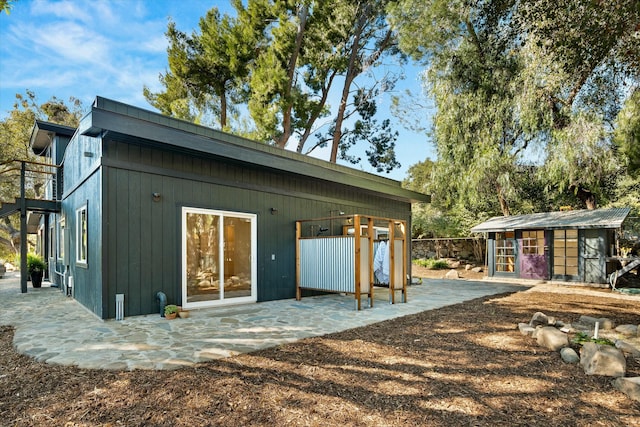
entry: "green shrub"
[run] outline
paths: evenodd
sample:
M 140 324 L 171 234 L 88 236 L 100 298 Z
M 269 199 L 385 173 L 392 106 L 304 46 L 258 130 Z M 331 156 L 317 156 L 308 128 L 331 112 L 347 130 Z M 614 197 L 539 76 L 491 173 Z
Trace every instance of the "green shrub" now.
M 46 270 L 46 264 L 44 260 L 38 255 L 31 253 L 27 254 L 27 267 L 29 274 L 36 272 L 40 272 Z
M 414 264 L 430 269 L 434 270 L 447 269 L 449 268 L 448 263 L 444 260 L 433 259 L 419 259 L 414 261 Z
M 178 313 L 180 310 L 178 306 L 171 304 L 170 305 L 166 305 L 164 311 L 165 315 L 173 314 L 174 313 Z
M 597 344 L 604 345 L 615 346 L 614 342 L 606 338 L 595 338 L 589 337 L 586 333 L 582 332 L 577 332 L 576 336 L 573 338 L 572 342 L 579 345 L 583 345 L 586 342 L 593 342 Z

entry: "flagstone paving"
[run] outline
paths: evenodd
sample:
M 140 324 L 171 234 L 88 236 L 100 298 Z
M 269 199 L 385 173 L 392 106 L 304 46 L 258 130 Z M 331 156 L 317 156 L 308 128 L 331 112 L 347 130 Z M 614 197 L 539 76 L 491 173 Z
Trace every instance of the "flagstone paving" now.
M 81 368 L 125 370 L 142 369 L 172 369 L 292 342 L 303 338 L 323 335 L 462 302 L 484 296 L 527 289 L 524 285 L 481 281 L 424 279 L 422 285 L 413 285 L 408 288 L 408 302 L 391 305 L 388 301 L 388 289 L 376 289 L 373 308 L 356 311 L 353 296 L 335 294 L 304 298 L 300 301 L 290 299 L 227 307 L 191 310 L 189 319 L 168 320 L 158 314 L 126 317 L 120 321 L 99 319 L 76 301 L 45 282 L 42 288 L 36 289 L 29 287 L 27 293 L 21 294 L 18 273 L 8 273 L 0 281 L 0 299 L 4 308 L 0 312 L 0 325 L 13 325 L 15 329 L 14 345 L 18 352 L 31 356 L 40 361 L 52 364 L 77 366 Z M 396 301 L 401 299 L 398 291 Z

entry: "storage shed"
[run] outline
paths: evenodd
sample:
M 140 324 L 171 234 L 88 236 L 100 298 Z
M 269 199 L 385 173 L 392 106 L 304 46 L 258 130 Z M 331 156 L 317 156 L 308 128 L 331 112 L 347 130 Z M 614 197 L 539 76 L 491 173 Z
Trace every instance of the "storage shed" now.
M 565 211 L 501 217 L 494 217 L 472 228 L 471 232 L 487 234 L 487 251 L 488 275 L 493 276 L 529 279 L 548 279 L 560 281 L 593 283 L 602 284 L 607 283 L 608 274 L 615 271 L 617 263 L 615 257 L 619 254 L 616 231 L 620 229 L 629 213 L 630 208 L 614 208 L 608 209 Z
M 102 319 L 116 316 L 116 299 L 124 300 L 124 315 L 137 315 L 158 312 L 158 292 L 166 296 L 168 302 L 194 308 L 291 298 L 296 297 L 296 219 L 331 216 L 338 212 L 399 219 L 410 229 L 411 202 L 429 202 L 429 196 L 403 189 L 399 182 L 179 120 L 107 99 L 98 97 L 71 137 L 67 128 L 60 136 L 55 128 L 41 123 L 35 128 L 32 140 L 34 150 L 44 155 L 57 154 L 45 160 L 58 166 L 59 172 L 47 185 L 60 189 L 53 194 L 59 211 L 45 213 L 40 230 L 46 237 L 51 280 L 72 293 L 77 300 Z M 410 257 L 406 257 L 404 271 L 410 272 Z M 48 148 L 57 141 L 62 141 L 54 151 Z

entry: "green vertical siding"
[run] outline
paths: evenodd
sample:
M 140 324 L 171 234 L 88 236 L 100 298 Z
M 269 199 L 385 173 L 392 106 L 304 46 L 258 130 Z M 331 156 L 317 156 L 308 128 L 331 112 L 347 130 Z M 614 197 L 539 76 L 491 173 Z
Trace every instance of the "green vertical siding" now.
M 329 216 L 330 210 L 341 210 L 348 214 L 365 214 L 410 220 L 410 204 L 389 200 L 360 192 L 353 188 L 298 177 L 284 173 L 219 162 L 214 159 L 154 149 L 131 143 L 106 141 L 104 176 L 104 247 L 106 252 L 104 269 L 107 309 L 103 317 L 113 317 L 115 313 L 115 293 L 125 293 L 125 315 L 156 313 L 155 293 L 163 291 L 170 302 L 181 304 L 181 208 L 185 206 L 252 213 L 257 215 L 257 269 L 258 301 L 295 297 L 295 220 Z M 152 198 L 153 191 L 161 194 L 161 200 L 155 203 Z M 275 216 L 270 213 L 272 207 L 279 209 Z

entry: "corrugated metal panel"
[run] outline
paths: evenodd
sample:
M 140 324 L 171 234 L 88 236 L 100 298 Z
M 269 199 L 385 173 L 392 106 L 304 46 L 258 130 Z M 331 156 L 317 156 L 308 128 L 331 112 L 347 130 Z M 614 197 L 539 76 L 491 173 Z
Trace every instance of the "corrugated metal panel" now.
M 630 212 L 630 208 L 612 208 L 610 209 L 584 210 L 542 213 L 523 215 L 495 217 L 488 220 L 472 228 L 470 232 L 491 232 L 521 229 L 556 229 L 571 228 L 582 229 L 605 228 L 619 228 Z
M 318 238 L 312 239 L 301 239 L 300 244 L 300 286 L 304 288 L 310 288 L 335 292 L 355 293 L 355 237 L 347 236 L 345 237 Z

